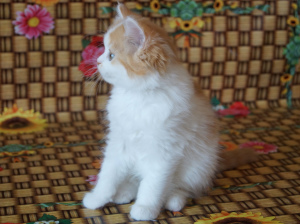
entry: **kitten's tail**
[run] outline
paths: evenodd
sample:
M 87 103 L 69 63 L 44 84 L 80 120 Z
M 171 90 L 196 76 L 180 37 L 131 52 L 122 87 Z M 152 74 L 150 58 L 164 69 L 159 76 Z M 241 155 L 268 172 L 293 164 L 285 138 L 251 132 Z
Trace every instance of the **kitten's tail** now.
M 221 159 L 220 168 L 219 166 L 219 171 L 222 171 L 235 168 L 239 166 L 244 165 L 248 163 L 257 161 L 258 160 L 258 156 L 259 154 L 254 150 L 250 148 L 239 148 L 239 149 L 228 151 L 223 150 L 220 155 Z

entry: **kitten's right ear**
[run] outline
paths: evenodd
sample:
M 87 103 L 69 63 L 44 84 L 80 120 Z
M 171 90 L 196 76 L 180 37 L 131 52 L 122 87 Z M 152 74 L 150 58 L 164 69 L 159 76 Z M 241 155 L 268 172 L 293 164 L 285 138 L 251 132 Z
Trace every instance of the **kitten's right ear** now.
M 125 18 L 131 14 L 133 13 L 123 4 L 119 3 L 117 7 L 117 13 L 120 18 Z

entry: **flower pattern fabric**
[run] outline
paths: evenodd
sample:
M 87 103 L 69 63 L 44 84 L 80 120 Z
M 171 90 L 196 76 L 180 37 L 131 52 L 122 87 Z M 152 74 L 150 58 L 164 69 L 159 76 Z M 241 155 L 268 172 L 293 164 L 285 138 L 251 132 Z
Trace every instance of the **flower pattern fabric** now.
M 51 6 L 57 3 L 58 3 L 59 0 L 31 0 L 37 4 L 41 4 L 43 6 Z
M 274 217 L 265 217 L 261 216 L 261 213 L 254 213 L 250 212 L 238 214 L 235 212 L 230 213 L 223 211 L 220 213 L 216 214 L 212 214 L 211 213 L 210 218 L 205 218 L 197 221 L 195 224 L 203 224 L 232 223 L 248 223 L 267 224 L 284 224 L 279 221 L 273 220 L 276 218 Z
M 55 28 L 54 27 L 54 23 L 53 19 L 50 14 L 47 10 L 46 8 L 41 8 L 37 5 L 28 5 L 24 12 L 18 11 L 16 20 L 12 22 L 15 26 L 15 31 L 17 34 L 24 35 L 27 39 L 37 38 L 43 34 L 41 33 L 49 33 L 51 29 Z
M 105 47 L 104 49 L 103 42 L 103 38 L 101 37 L 94 36 L 92 39 L 91 43 L 86 47 L 82 53 L 82 57 L 83 59 L 80 64 L 79 66 L 79 70 L 83 72 L 84 76 L 89 77 L 90 77 L 97 73 L 98 69 L 97 68 L 97 58 L 104 53 Z
M 274 153 L 272 152 L 277 152 L 277 149 L 278 147 L 274 145 L 265 143 L 263 142 L 253 141 L 251 142 L 247 142 L 240 145 L 240 148 L 252 148 L 258 153 L 265 154 Z
M 42 119 L 38 117 L 40 117 L 40 113 L 39 112 L 35 112 L 32 110 L 28 110 L 24 111 L 15 104 L 12 108 L 4 108 L 4 112 L 0 115 L 0 133 L 14 134 L 27 133 L 42 131 L 47 125 L 46 123 L 46 119 Z

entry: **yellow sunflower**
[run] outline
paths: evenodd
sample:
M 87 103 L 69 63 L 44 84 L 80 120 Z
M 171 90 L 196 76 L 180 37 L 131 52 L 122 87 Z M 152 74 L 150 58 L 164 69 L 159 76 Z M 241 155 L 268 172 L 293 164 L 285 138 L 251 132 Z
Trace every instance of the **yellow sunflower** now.
M 284 84 L 292 80 L 292 75 L 288 74 L 284 74 L 286 75 L 281 76 L 281 82 Z
M 288 18 L 287 23 L 289 25 L 294 27 L 298 25 L 299 24 L 299 20 L 295 17 L 292 16 Z
M 281 93 L 282 95 L 286 95 L 288 90 L 288 89 L 285 88 Z
M 223 0 L 217 0 L 213 3 L 215 4 L 213 5 L 216 12 L 221 11 L 223 8 L 224 4 Z
M 153 0 L 152 2 L 151 0 L 150 7 L 153 12 L 158 12 L 161 7 L 161 6 L 158 0 Z
M 279 221 L 274 221 L 275 217 L 266 217 L 261 216 L 261 213 L 254 213 L 250 212 L 238 214 L 234 212 L 230 213 L 222 211 L 221 213 L 217 214 L 212 214 L 211 213 L 210 218 L 205 218 L 201 220 L 199 220 L 194 224 L 214 224 L 221 223 L 246 223 L 265 224 L 284 224 Z
M 235 2 L 231 4 L 230 7 L 234 9 L 238 7 L 238 2 Z
M 177 28 L 175 27 L 180 26 L 180 20 L 182 20 L 178 18 L 176 19 L 172 19 L 172 17 L 169 21 L 169 26 L 172 28 Z
M 137 3 L 136 4 L 136 9 L 141 10 L 143 9 L 143 6 L 141 4 Z
M 198 17 L 194 17 L 192 20 L 193 27 L 194 26 L 201 28 L 204 26 L 204 21 Z
M 194 26 L 192 21 L 190 20 L 188 21 L 181 21 L 180 24 L 180 28 L 184 31 L 188 31 L 192 30 Z
M 47 141 L 49 142 L 45 142 L 44 145 L 46 147 L 51 147 L 55 144 L 53 142 Z
M 296 10 L 297 10 L 298 7 L 296 3 L 293 3 L 292 6 L 293 9 Z
M 4 112 L 0 115 L 0 133 L 16 134 L 21 133 L 29 133 L 33 132 L 42 131 L 46 126 L 46 120 L 44 119 L 39 119 L 40 113 L 38 112 L 35 113 L 33 110 L 22 111 L 24 110 L 22 108 L 18 108 L 16 104 L 14 104 L 12 108 L 4 108 Z
M 50 6 L 57 3 L 59 0 L 31 0 L 34 2 L 38 4 L 41 4 L 43 6 Z

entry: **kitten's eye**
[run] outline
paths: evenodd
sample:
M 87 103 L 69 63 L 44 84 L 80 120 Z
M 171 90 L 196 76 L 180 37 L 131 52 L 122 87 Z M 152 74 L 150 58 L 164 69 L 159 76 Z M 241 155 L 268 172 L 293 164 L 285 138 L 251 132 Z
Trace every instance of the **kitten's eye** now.
M 109 56 L 109 61 L 110 61 L 116 56 L 112 53 L 110 53 Z

